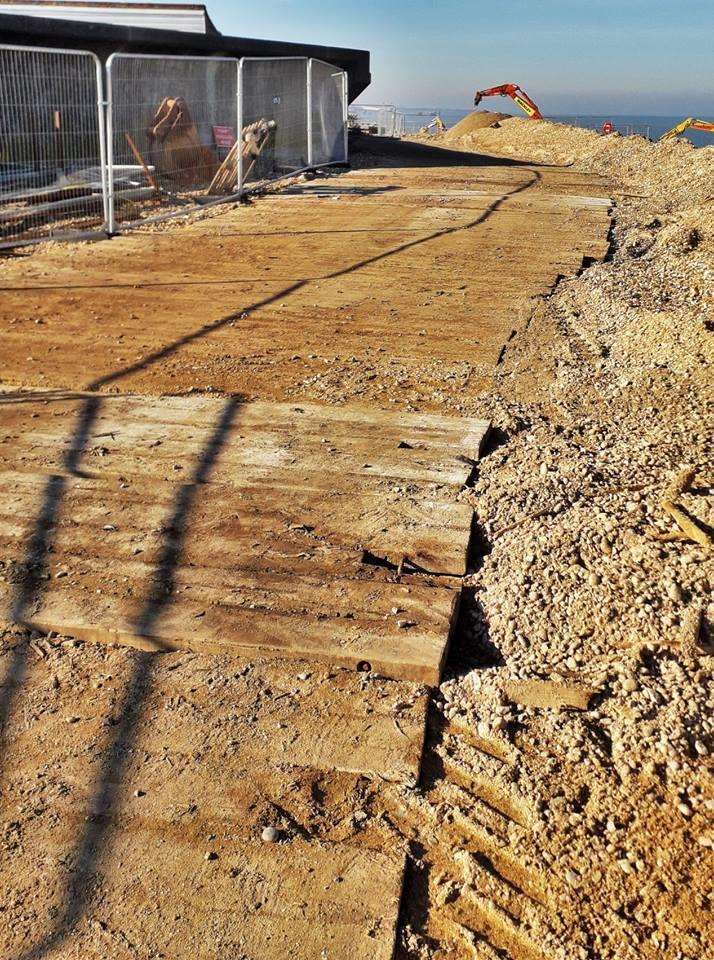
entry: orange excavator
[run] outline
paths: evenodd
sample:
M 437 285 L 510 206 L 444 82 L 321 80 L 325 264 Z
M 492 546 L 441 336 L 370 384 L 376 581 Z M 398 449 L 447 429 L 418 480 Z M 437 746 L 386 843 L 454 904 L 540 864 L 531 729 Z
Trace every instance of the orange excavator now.
M 474 106 L 478 106 L 484 97 L 493 96 L 508 96 L 531 118 L 537 120 L 545 119 L 544 118 L 535 102 L 516 84 L 504 84 L 476 92 L 474 98 Z
M 659 139 L 663 141 L 671 139 L 680 135 L 690 129 L 710 132 L 714 133 L 714 122 L 706 121 L 692 117 L 688 117 L 668 131 Z

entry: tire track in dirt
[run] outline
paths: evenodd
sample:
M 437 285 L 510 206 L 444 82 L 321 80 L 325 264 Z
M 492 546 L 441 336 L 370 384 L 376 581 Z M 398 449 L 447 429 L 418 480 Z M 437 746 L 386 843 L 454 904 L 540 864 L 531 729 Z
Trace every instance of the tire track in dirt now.
M 402 901 L 402 941 L 396 951 L 396 960 L 483 958 L 507 957 L 511 960 L 547 960 L 549 955 L 541 945 L 543 933 L 549 929 L 548 916 L 555 907 L 553 878 L 537 863 L 536 842 L 537 816 L 530 800 L 514 787 L 518 752 L 503 741 L 484 739 L 459 722 L 448 721 L 432 707 L 420 784 L 417 788 L 391 787 L 385 789 L 383 818 L 386 828 L 401 835 L 409 849 L 410 863 Z

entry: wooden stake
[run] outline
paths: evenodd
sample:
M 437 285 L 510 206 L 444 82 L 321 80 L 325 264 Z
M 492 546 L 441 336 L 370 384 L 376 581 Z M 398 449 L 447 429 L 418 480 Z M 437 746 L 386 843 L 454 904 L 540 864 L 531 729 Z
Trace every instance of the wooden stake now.
M 125 133 L 126 140 L 136 160 L 140 165 L 148 182 L 158 197 L 160 194 L 160 188 L 156 179 L 144 160 L 133 139 L 129 133 Z
M 241 147 L 243 160 L 252 157 L 252 161 L 244 172 L 244 179 L 249 174 L 262 151 L 276 125 L 274 121 L 261 120 L 244 128 L 241 132 L 240 139 L 236 141 L 216 173 L 207 190 L 208 195 L 224 192 L 230 189 L 230 176 L 233 172 L 231 168 L 235 162 L 239 147 Z M 246 135 L 255 134 L 257 131 L 262 139 L 246 139 Z

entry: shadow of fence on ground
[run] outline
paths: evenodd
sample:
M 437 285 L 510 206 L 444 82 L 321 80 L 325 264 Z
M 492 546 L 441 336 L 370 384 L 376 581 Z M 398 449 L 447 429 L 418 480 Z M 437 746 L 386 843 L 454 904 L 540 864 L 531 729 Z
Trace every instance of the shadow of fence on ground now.
M 64 899 L 66 906 L 53 931 L 40 943 L 20 954 L 15 960 L 38 960 L 66 940 L 82 916 L 92 890 L 99 862 L 124 784 L 124 772 L 140 730 L 139 719 L 152 687 L 156 658 L 153 653 L 137 652 L 133 661 L 131 675 L 122 700 L 114 709 L 108 742 L 97 779 L 98 787 L 89 805 L 84 829 L 73 852 L 64 858 L 76 865 Z M 150 582 L 148 593 L 136 617 L 133 630 L 138 636 L 153 639 L 152 633 L 164 609 L 170 602 L 193 509 L 201 487 L 208 481 L 236 419 L 242 400 L 231 396 L 224 405 L 218 420 L 197 460 L 190 480 L 179 487 L 170 515 L 164 528 L 162 549 Z M 82 426 L 92 421 L 90 417 L 81 417 Z
M 39 960 L 68 937 L 83 914 L 110 821 L 105 812 L 111 810 L 131 747 L 138 733 L 138 717 L 151 689 L 154 667 L 154 654 L 137 653 L 131 676 L 102 765 L 99 780 L 83 834 L 78 839 L 75 861 L 78 865 L 66 895 L 66 909 L 53 931 L 39 944 L 19 955 L 15 960 Z M 28 539 L 23 566 L 27 573 L 18 584 L 11 611 L 14 622 L 32 630 L 32 611 L 39 606 L 55 526 L 70 477 L 87 475 L 80 470 L 81 458 L 104 399 L 99 394 L 87 396 L 81 405 L 70 448 L 62 463 L 67 475 L 55 474 L 48 479 L 39 511 Z M 199 487 L 206 482 L 235 420 L 241 401 L 233 396 L 226 403 L 213 432 L 197 462 L 190 482 L 180 487 L 167 527 L 165 541 L 148 594 L 135 622 L 136 634 L 148 637 L 166 605 L 170 603 L 175 574 L 179 566 L 188 523 Z M 86 388 L 93 393 L 177 353 L 181 348 L 308 286 L 312 280 L 300 280 L 264 299 L 219 318 L 167 344 L 126 367 L 96 379 Z M 450 227 L 399 244 L 380 253 L 315 279 L 336 279 L 428 243 L 479 226 L 495 213 L 509 198 L 529 189 L 541 179 L 539 172 L 530 170 L 528 179 L 502 194 L 468 223 Z M 26 645 L 20 644 L 14 648 L 9 669 L 10 683 L 4 683 L 5 696 L 0 705 L 0 747 L 25 670 Z M 20 402 L 16 391 L 11 402 Z

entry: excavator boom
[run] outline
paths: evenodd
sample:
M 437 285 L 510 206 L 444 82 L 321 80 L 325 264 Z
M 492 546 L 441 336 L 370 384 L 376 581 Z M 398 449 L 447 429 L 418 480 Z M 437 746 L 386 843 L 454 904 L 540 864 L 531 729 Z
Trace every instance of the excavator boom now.
M 543 116 L 534 101 L 516 84 L 504 84 L 476 92 L 474 98 L 474 105 L 478 106 L 482 99 L 489 96 L 509 96 L 531 119 L 543 119 Z
M 680 135 L 690 128 L 696 130 L 706 131 L 714 133 L 714 122 L 706 121 L 692 117 L 687 117 L 668 131 L 659 139 L 662 141 L 672 139 Z

